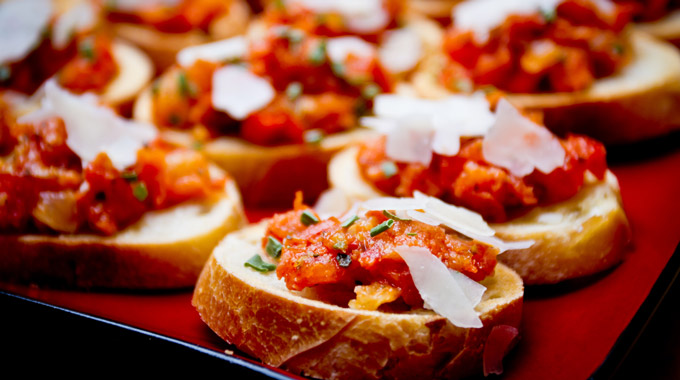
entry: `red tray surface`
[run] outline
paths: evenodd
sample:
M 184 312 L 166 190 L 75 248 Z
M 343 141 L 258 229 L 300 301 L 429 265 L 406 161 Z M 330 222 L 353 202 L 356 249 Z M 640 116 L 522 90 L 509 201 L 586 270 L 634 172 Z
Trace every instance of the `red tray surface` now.
M 679 217 L 680 213 L 680 150 L 656 159 L 630 164 L 615 165 L 612 169 L 619 178 L 624 205 L 633 230 L 633 240 L 630 253 L 623 263 L 608 273 L 579 286 L 536 289 L 530 289 L 524 303 L 523 338 L 511 356 L 506 360 L 504 378 L 511 379 L 548 378 L 556 380 L 586 378 L 592 374 L 603 361 L 648 294 L 655 281 L 668 261 L 680 239 Z M 144 294 L 126 294 L 59 291 L 9 285 L 1 285 L 8 291 L 54 305 L 115 321 L 219 351 L 235 349 L 222 341 L 204 325 L 190 303 L 191 291 Z M 252 212 L 249 217 L 256 219 L 267 214 L 262 212 Z

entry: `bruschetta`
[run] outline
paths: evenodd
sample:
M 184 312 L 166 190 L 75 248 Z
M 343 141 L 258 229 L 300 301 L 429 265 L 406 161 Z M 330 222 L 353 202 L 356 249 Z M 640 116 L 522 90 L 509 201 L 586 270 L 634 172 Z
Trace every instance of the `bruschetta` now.
M 574 0 L 553 1 L 507 2 L 495 0 L 463 2 L 454 8 L 452 26 L 441 35 L 443 49 L 438 54 L 431 56 L 423 71 L 414 76 L 413 84 L 420 95 L 435 98 L 454 92 L 468 92 L 490 85 L 507 92 L 509 100 L 521 109 L 544 111 L 546 126 L 561 135 L 570 132 L 588 134 L 608 144 L 629 143 L 669 133 L 680 126 L 679 100 L 680 82 L 680 53 L 671 45 L 631 28 L 629 24 L 630 14 L 625 7 L 606 1 Z M 476 22 L 480 17 L 486 21 Z
M 295 209 L 229 235 L 218 245 L 199 278 L 192 301 L 203 321 L 224 340 L 267 364 L 310 377 L 328 379 L 380 379 L 459 378 L 476 374 L 500 372 L 502 358 L 517 340 L 520 328 L 523 291 L 522 279 L 509 268 L 494 261 L 498 248 L 451 232 L 478 224 L 469 218 L 468 210 L 446 222 L 427 214 L 430 207 L 426 198 L 383 198 L 377 203 L 361 205 L 345 218 L 323 219 L 313 211 L 297 203 Z M 423 215 L 427 223 L 405 216 L 407 211 Z
M 99 15 L 97 7 L 90 1 L 54 1 L 46 0 L 24 1 L 9 0 L 0 4 L 0 22 L 7 30 L 2 32 L 0 60 L 0 88 L 15 90 L 29 95 L 34 93 L 45 81 L 54 76 L 62 87 L 76 93 L 92 92 L 101 96 L 102 101 L 111 106 L 122 108 L 131 106 L 132 100 L 148 85 L 154 73 L 151 61 L 141 50 L 121 40 L 113 39 L 98 29 Z
M 105 17 L 113 34 L 139 47 L 151 57 L 158 70 L 163 70 L 172 65 L 178 52 L 184 48 L 234 36 L 245 32 L 251 17 L 251 12 L 246 0 L 183 0 L 181 1 L 115 1 L 105 7 Z
M 501 98 L 495 112 L 490 111 L 490 104 L 484 95 L 478 93 L 472 96 L 455 96 L 435 101 L 392 95 L 383 95 L 376 99 L 376 118 L 368 118 L 363 121 L 382 129 L 385 136 L 356 147 L 349 148 L 334 157 L 329 166 L 329 181 L 338 198 L 324 204 L 338 204 L 345 207 L 341 196 L 361 200 L 388 195 L 406 196 L 419 191 L 438 197 L 447 202 L 470 208 L 484 216 L 501 238 L 508 240 L 533 240 L 535 244 L 527 248 L 506 252 L 499 256 L 499 260 L 517 271 L 527 284 L 554 283 L 599 272 L 616 264 L 623 258 L 630 235 L 627 219 L 622 208 L 618 184 L 614 175 L 607 170 L 604 147 L 592 139 L 572 134 L 565 139 L 559 139 L 534 120 L 522 114 L 507 101 Z
M 399 80 L 414 70 L 430 43 L 420 38 L 431 26 L 425 21 L 414 21 L 401 28 L 394 27 L 397 14 L 380 1 L 366 2 L 386 17 L 377 25 L 351 24 L 355 29 L 348 30 L 332 22 L 337 12 L 305 8 L 294 2 L 281 8 L 272 6 L 252 25 L 247 35 L 183 49 L 177 56 L 177 64 L 168 70 L 138 98 L 133 112 L 135 119 L 154 123 L 170 131 L 174 141 L 200 144 L 206 154 L 235 177 L 248 205 L 289 204 L 297 190 L 302 190 L 311 201 L 326 187 L 326 167 L 331 155 L 350 143 L 361 140 L 370 132 L 357 128 L 357 117 L 364 113 L 377 93 L 391 91 Z M 362 17 L 374 9 L 366 5 L 367 11 L 360 7 Z
M 189 287 L 194 284 L 202 266 L 215 245 L 226 233 L 239 227 L 245 219 L 236 185 L 226 173 L 212 165 L 199 152 L 174 148 L 160 140 L 155 127 L 121 119 L 111 109 L 98 105 L 95 96 L 72 94 L 51 80 L 46 83 L 40 108 L 17 118 L 10 102 L 3 102 L 0 111 L 2 157 L 0 157 L 0 243 L 4 247 L 0 257 L 0 280 L 70 287 L 147 289 Z

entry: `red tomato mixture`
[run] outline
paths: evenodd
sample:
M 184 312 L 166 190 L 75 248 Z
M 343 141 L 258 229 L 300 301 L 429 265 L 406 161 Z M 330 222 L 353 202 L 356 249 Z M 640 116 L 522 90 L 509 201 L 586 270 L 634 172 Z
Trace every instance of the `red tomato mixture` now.
M 232 2 L 228 0 L 183 0 L 174 6 L 169 6 L 161 4 L 157 4 L 148 6 L 135 11 L 131 11 L 119 10 L 113 7 L 106 7 L 106 1 L 104 4 L 107 11 L 107 19 L 113 22 L 121 22 L 141 24 L 150 26 L 161 32 L 170 33 L 185 33 L 197 29 L 207 32 L 212 21 L 218 16 L 228 12 Z
M 326 38 L 305 33 L 301 30 L 287 27 L 270 28 L 267 37 L 251 44 L 246 62 L 234 64 L 245 64 L 251 72 L 270 81 L 277 92 L 275 99 L 267 106 L 251 114 L 239 124 L 225 113 L 215 110 L 211 102 L 212 75 L 221 65 L 199 60 L 188 68 L 173 68 L 156 82 L 153 89 L 153 113 L 156 124 L 167 127 L 190 128 L 198 124 L 206 127 L 212 136 L 230 134 L 235 134 L 253 143 L 261 145 L 274 145 L 309 142 L 320 136 L 353 128 L 357 123 L 356 117 L 370 106 L 371 99 L 378 93 L 391 90 L 390 78 L 375 57 L 367 58 L 350 54 L 345 64 L 333 64 L 326 57 Z
M 104 235 L 111 235 L 140 219 L 145 211 L 166 208 L 190 199 L 204 198 L 220 192 L 224 186 L 225 178 L 214 179 L 210 175 L 208 161 L 197 152 L 174 149 L 159 141 L 155 141 L 139 151 L 134 165 L 121 172 L 114 167 L 105 152 L 100 154 L 84 168 L 79 157 L 66 145 L 66 129 L 61 119 L 52 118 L 34 125 L 15 124 L 9 114 L 7 106 L 0 103 L 0 216 L 0 230 L 15 232 L 37 231 L 42 232 L 91 232 Z
M 563 92 L 579 91 L 588 88 L 596 79 L 612 75 L 623 65 L 630 54 L 624 30 L 632 16 L 633 6 L 616 4 L 611 14 L 603 14 L 592 0 L 563 0 L 554 12 L 529 15 L 516 15 L 508 17 L 503 24 L 492 30 L 486 42 L 478 42 L 472 31 L 455 29 L 455 25 L 447 31 L 444 42 L 444 50 L 451 60 L 439 77 L 445 86 L 456 91 L 466 91 L 475 87 L 489 85 L 515 93 Z
M 50 40 L 46 39 L 24 59 L 7 66 L 0 66 L 0 88 L 10 89 L 27 94 L 33 94 L 44 81 L 56 74 L 60 85 L 74 93 L 83 93 L 87 91 L 101 93 L 118 73 L 118 67 L 112 53 L 112 42 L 110 38 L 102 33 L 93 35 L 76 37 L 64 48 L 60 50 L 54 48 Z
M 614 0 L 615 2 L 627 5 L 632 6 L 634 10 L 634 21 L 646 22 L 655 21 L 662 18 L 672 11 L 680 8 L 680 1 L 676 0 Z
M 414 284 L 407 265 L 395 251 L 395 247 L 403 245 L 427 248 L 449 268 L 459 271 L 478 282 L 493 273 L 496 263 L 497 248 L 452 234 L 447 234 L 443 228 L 429 225 L 417 221 L 394 218 L 389 212 L 371 211 L 362 217 L 356 217 L 343 222 L 334 217 L 322 221 L 310 208 L 303 205 L 299 194 L 293 211 L 275 215 L 268 225 L 263 245 L 269 253 L 280 252 L 280 260 L 276 269 L 278 277 L 284 279 L 289 289 L 298 290 L 312 287 L 324 300 L 345 306 L 366 309 L 376 309 L 384 303 L 389 308 L 423 307 L 423 301 Z M 275 246 L 280 246 L 280 251 L 274 250 Z

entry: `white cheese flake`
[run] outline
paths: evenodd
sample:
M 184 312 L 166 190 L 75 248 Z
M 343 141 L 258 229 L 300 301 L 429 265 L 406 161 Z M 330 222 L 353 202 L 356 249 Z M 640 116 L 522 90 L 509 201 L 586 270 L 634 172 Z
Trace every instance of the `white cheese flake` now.
M 7 0 L 0 3 L 0 65 L 15 62 L 21 60 L 39 44 L 46 29 L 52 12 L 52 4 L 50 0 Z
M 375 46 L 357 37 L 351 36 L 347 36 L 345 37 L 327 38 L 326 49 L 328 57 L 332 62 L 345 64 L 350 54 L 360 58 L 371 58 L 375 56 L 376 52 Z
M 244 58 L 248 49 L 248 44 L 247 39 L 243 36 L 237 36 L 231 38 L 204 44 L 192 46 L 180 50 L 177 56 L 177 62 L 184 67 L 190 67 L 196 61 L 200 59 L 212 62 L 222 63 L 231 60 Z
M 97 104 L 97 99 L 93 94 L 75 95 L 59 87 L 54 80 L 50 80 L 44 85 L 45 93 L 41 109 L 19 120 L 19 122 L 36 121 L 37 117 L 56 116 L 62 119 L 65 125 L 67 134 L 67 146 L 80 157 L 84 167 L 100 153 L 106 153 L 116 169 L 123 170 L 136 162 L 137 158 L 137 151 L 156 138 L 158 131 L 154 126 L 124 119 L 115 114 L 111 109 Z
M 497 106 L 496 121 L 485 137 L 482 143 L 482 150 L 485 160 L 494 165 L 508 169 L 513 174 L 520 177 L 530 174 L 535 168 L 544 173 L 548 173 L 564 164 L 566 153 L 559 141 L 550 131 L 525 117 L 505 99 L 501 99 Z
M 483 285 L 473 281 L 462 274 L 452 274 L 443 262 L 435 256 L 426 248 L 421 247 L 399 246 L 394 249 L 404 260 L 408 266 L 416 288 L 424 301 L 426 306 L 447 319 L 456 326 L 464 328 L 482 328 L 483 324 L 474 308 L 479 302 L 486 289 Z
M 389 71 L 396 74 L 407 72 L 414 69 L 423 56 L 423 44 L 418 34 L 409 28 L 402 28 L 387 32 L 379 48 L 378 53 L 380 61 L 385 68 Z
M 335 13 L 341 16 L 344 24 L 349 31 L 357 33 L 367 33 L 374 32 L 387 27 L 390 21 L 390 16 L 384 7 L 382 0 L 286 0 L 286 6 L 298 6 L 308 10 L 316 14 L 322 14 Z
M 555 9 L 563 0 L 475 0 L 473 1 L 465 1 L 454 7 L 452 11 L 453 24 L 456 29 L 472 31 L 475 37 L 478 42 L 486 42 L 491 31 L 502 24 L 509 15 L 530 15 L 539 12 L 549 13 L 554 11 Z
M 223 111 L 227 113 L 236 120 L 242 120 L 252 113 L 261 109 L 268 105 L 275 98 L 275 91 L 270 82 L 254 74 L 244 67 L 237 65 L 228 65 L 215 71 L 212 80 L 212 102 L 215 109 Z
M 69 42 L 75 33 L 91 29 L 95 24 L 97 15 L 93 4 L 88 1 L 81 1 L 71 7 L 57 18 L 53 28 L 52 39 L 52 45 L 58 49 L 63 49 Z

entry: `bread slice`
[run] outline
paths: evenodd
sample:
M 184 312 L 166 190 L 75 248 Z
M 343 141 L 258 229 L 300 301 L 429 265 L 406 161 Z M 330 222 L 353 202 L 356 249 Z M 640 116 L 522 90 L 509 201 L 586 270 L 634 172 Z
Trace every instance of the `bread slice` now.
M 481 282 L 488 288 L 477 308 L 484 326 L 478 329 L 456 327 L 447 320 L 431 311 L 421 310 L 403 313 L 358 310 L 331 305 L 308 297 L 299 292 L 288 290 L 282 280 L 278 280 L 274 272 L 263 274 L 243 266 L 254 253 L 262 252 L 261 243 L 266 224 L 260 223 L 228 235 L 216 248 L 203 271 L 196 286 L 192 302 L 205 323 L 222 338 L 247 353 L 261 359 L 264 363 L 300 374 L 325 379 L 357 379 L 458 378 L 481 372 L 484 346 L 493 326 L 508 325 L 519 329 L 523 296 L 523 287 L 520 276 L 501 264 L 496 267 L 495 274 Z
M 72 235 L 0 234 L 0 277 L 3 281 L 26 282 L 64 287 L 150 289 L 192 287 L 195 282 L 203 265 L 214 247 L 226 233 L 240 227 L 245 221 L 239 194 L 233 180 L 227 180 L 224 192 L 214 199 L 186 202 L 168 209 L 148 212 L 136 223 L 109 237 L 81 234 Z
M 540 110 L 544 112 L 546 126 L 557 133 L 562 134 L 568 131 L 590 135 L 607 144 L 615 144 L 632 142 L 661 135 L 680 128 L 680 54 L 674 46 L 638 31 L 633 31 L 630 35 L 632 54 L 631 61 L 613 76 L 596 80 L 594 84 L 586 90 L 572 93 L 508 94 L 507 99 L 517 107 L 527 110 Z M 414 76 L 411 83 L 418 95 L 430 98 L 440 98 L 451 94 L 438 82 L 438 74 L 448 60 L 442 51 L 427 58 L 427 63 L 423 63 L 423 69 Z
M 659 20 L 637 24 L 637 27 L 642 31 L 661 39 L 663 39 L 673 43 L 677 46 L 680 41 L 680 10 L 675 10 Z
M 566 201 L 544 207 L 537 207 L 522 217 L 503 223 L 492 224 L 497 236 L 507 241 L 534 240 L 534 245 L 527 249 L 508 251 L 499 255 L 497 259 L 518 272 L 526 284 L 549 284 L 596 273 L 613 266 L 622 260 L 626 246 L 630 239 L 631 231 L 621 203 L 619 186 L 616 177 L 608 171 L 604 180 L 600 182 L 588 172 L 583 187 L 575 196 Z M 338 189 L 352 200 L 364 200 L 386 195 L 364 180 L 357 163 L 358 148 L 353 147 L 343 151 L 334 157 L 329 165 L 329 181 L 332 187 Z
M 333 154 L 350 145 L 375 135 L 374 131 L 362 128 L 359 128 L 345 132 L 337 133 L 327 136 L 317 144 L 291 144 L 271 147 L 255 145 L 237 137 L 220 137 L 205 144 L 202 149 L 205 155 L 230 174 L 238 184 L 247 206 L 289 206 L 294 198 L 295 191 L 302 190 L 308 200 L 312 200 L 328 187 L 326 168 Z M 137 121 L 153 122 L 151 90 L 147 89 L 138 98 L 134 105 L 133 116 Z M 181 146 L 191 146 L 195 142 L 190 134 L 176 131 L 164 131 L 165 139 Z
M 118 73 L 103 91 L 100 97 L 104 103 L 114 106 L 121 106 L 133 101 L 140 92 L 147 87 L 153 76 L 154 72 L 153 64 L 146 54 L 136 47 L 126 42 L 119 40 L 115 40 L 112 46 L 113 57 L 118 67 Z
M 210 24 L 208 33 L 196 30 L 184 33 L 165 33 L 148 26 L 140 24 L 122 23 L 109 23 L 109 27 L 114 35 L 130 42 L 148 53 L 159 71 L 166 69 L 176 61 L 176 54 L 185 47 L 206 43 L 215 40 L 231 37 L 242 33 L 246 30 L 250 17 L 250 8 L 245 0 L 232 0 L 229 12 L 215 18 Z

